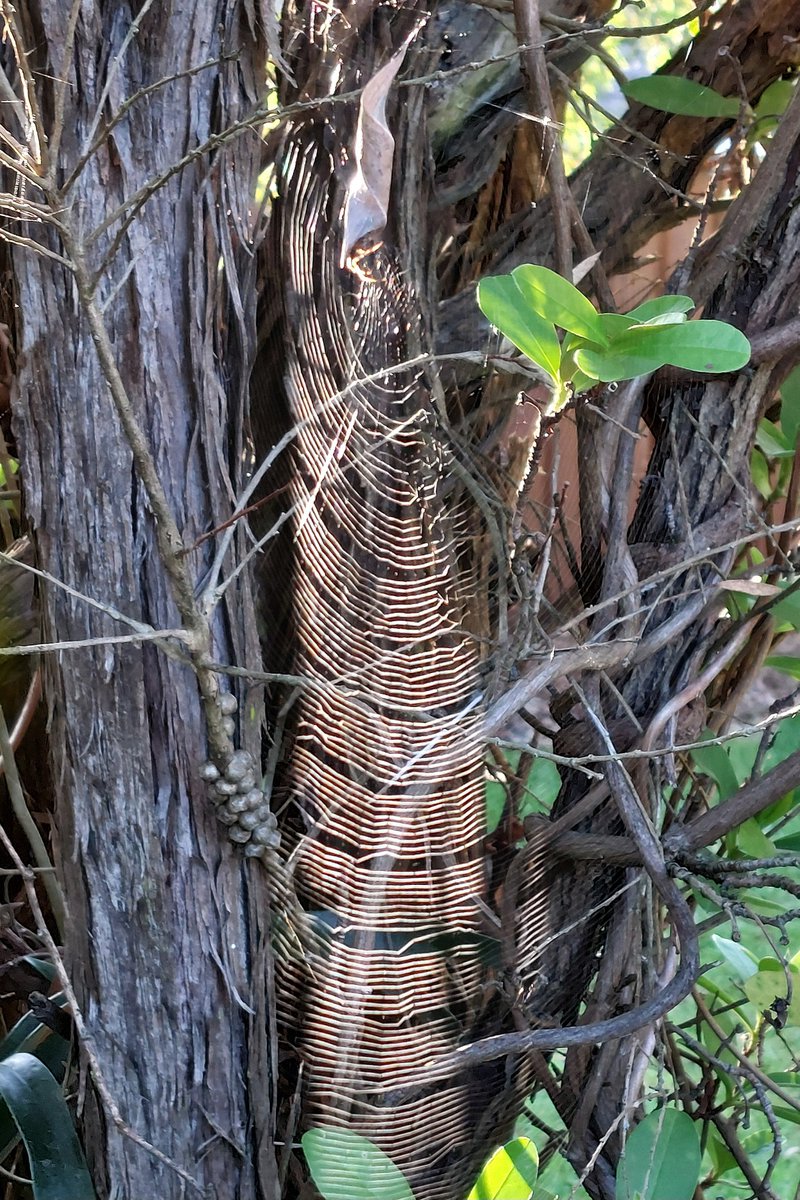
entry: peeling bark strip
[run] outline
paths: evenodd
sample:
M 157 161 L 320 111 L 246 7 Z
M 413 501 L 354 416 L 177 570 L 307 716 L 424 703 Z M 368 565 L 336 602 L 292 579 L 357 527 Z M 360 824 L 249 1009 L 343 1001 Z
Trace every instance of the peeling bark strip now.
M 375 1141 L 407 1175 L 418 1200 L 461 1197 L 496 1134 L 506 1103 L 503 1063 L 422 1086 L 414 1078 L 429 1062 L 473 1037 L 481 1002 L 485 949 L 478 902 L 487 892 L 483 845 L 485 825 L 477 642 L 462 628 L 467 598 L 456 551 L 464 514 L 443 492 L 451 452 L 420 371 L 393 369 L 409 357 L 405 338 L 417 316 L 387 246 L 363 247 L 353 271 L 341 268 L 343 198 L 337 193 L 335 172 L 352 134 L 353 115 L 330 115 L 289 132 L 280 159 L 268 278 L 280 282 L 284 303 L 269 336 L 272 359 L 278 353 L 289 421 L 297 426 L 290 489 L 294 515 L 294 672 L 325 686 L 305 688 L 292 709 L 285 772 L 278 785 L 299 895 L 327 931 L 326 949 L 310 961 L 281 963 L 283 1016 L 302 1057 L 305 1124 L 348 1126 Z

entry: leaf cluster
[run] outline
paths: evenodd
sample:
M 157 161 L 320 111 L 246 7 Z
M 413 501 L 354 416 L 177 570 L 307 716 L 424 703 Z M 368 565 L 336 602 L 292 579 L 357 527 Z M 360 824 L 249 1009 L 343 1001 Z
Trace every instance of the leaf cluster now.
M 701 373 L 728 373 L 741 369 L 750 359 L 750 344 L 743 333 L 730 324 L 719 320 L 686 319 L 695 304 L 689 296 L 667 295 L 648 300 L 625 314 L 599 312 L 587 297 L 570 282 L 548 268 L 524 264 L 507 275 L 489 276 L 478 283 L 477 297 L 480 308 L 490 322 L 543 371 L 552 395 L 551 411 L 559 412 L 571 397 L 603 383 L 627 380 L 670 366 Z

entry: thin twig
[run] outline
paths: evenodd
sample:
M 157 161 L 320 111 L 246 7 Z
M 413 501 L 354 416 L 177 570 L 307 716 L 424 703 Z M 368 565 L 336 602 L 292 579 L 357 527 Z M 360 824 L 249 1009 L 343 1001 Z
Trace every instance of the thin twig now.
M 41 684 L 41 670 L 37 667 L 30 682 L 24 703 L 18 715 L 10 734 L 10 742 L 12 750 L 16 752 L 29 727 L 34 714 L 40 702 L 42 693 Z M 5 767 L 2 755 L 0 752 L 0 774 L 4 773 Z
M 22 93 L 22 99 L 28 126 L 25 132 L 31 148 L 29 152 L 34 165 L 41 168 L 43 164 L 42 156 L 47 139 L 36 96 L 35 83 L 28 59 L 28 52 L 23 44 L 21 34 L 16 21 L 16 10 L 9 0 L 0 0 L 0 11 L 5 19 L 5 30 L 12 47 L 19 74 Z
M 73 0 L 64 41 L 64 50 L 55 90 L 54 113 L 48 147 L 48 166 L 49 186 L 55 186 L 56 180 L 55 176 L 64 124 L 64 116 L 67 92 L 70 85 L 68 77 L 71 70 L 74 51 L 74 42 L 77 22 L 81 7 L 81 0 Z
M 135 36 L 139 33 L 141 22 L 153 4 L 153 0 L 144 0 L 141 8 L 132 21 L 123 39 L 119 52 L 113 60 L 107 73 L 101 94 L 96 104 L 94 115 L 84 143 L 84 153 L 93 140 L 98 126 L 103 116 L 103 110 L 111 90 L 115 77 L 119 71 L 126 53 Z
M 4 773 L 14 814 L 25 835 L 38 867 L 44 872 L 43 881 L 58 929 L 63 932 L 65 928 L 65 912 L 63 896 L 59 885 L 52 871 L 52 863 L 40 832 L 28 808 L 16 764 L 14 750 L 3 710 L 0 705 L 0 754 L 2 754 Z
M 95 637 L 40 643 L 23 644 L 12 646 L 0 647 L 0 659 L 11 657 L 21 657 L 102 646 L 151 643 L 167 641 L 177 641 L 190 645 L 192 636 L 183 628 L 143 631 L 122 635 L 99 635 Z
M 521 42 L 538 47 L 521 51 L 520 56 L 523 64 L 526 87 L 532 115 L 542 121 L 537 127 L 543 171 L 549 183 L 552 197 L 552 213 L 554 229 L 556 270 L 566 279 L 572 280 L 572 243 L 568 197 L 570 193 L 566 177 L 560 140 L 555 126 L 554 113 L 541 32 L 539 0 L 514 0 L 514 14 L 517 33 Z
M 151 84 L 141 88 L 124 100 L 114 114 L 105 122 L 102 130 L 80 155 L 61 189 L 63 194 L 67 195 L 89 160 L 107 140 L 110 134 L 136 104 L 172 83 L 187 78 L 191 78 L 205 70 L 217 67 L 222 63 L 233 60 L 239 56 L 238 51 L 229 53 L 163 77 Z
M 15 234 L 6 228 L 0 228 L 0 238 L 9 243 L 21 246 L 33 252 L 37 253 L 70 269 L 71 265 L 68 259 L 27 237 Z

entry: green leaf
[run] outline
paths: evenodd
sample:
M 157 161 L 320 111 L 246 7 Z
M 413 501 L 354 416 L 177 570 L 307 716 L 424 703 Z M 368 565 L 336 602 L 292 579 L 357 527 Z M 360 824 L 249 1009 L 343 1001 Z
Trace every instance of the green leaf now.
M 709 776 L 716 782 L 719 792 L 719 799 L 723 800 L 738 790 L 739 782 L 731 764 L 730 758 L 723 747 L 716 745 L 711 745 L 698 748 L 692 752 L 693 759 L 700 771 Z
M 691 1200 L 700 1176 L 701 1156 L 700 1141 L 695 1124 L 687 1114 L 674 1108 L 662 1108 L 648 1115 L 633 1131 L 627 1142 L 619 1166 L 616 1187 L 616 1200 Z
M 528 811 L 537 811 L 533 801 L 538 801 L 538 810 L 544 809 L 549 810 L 559 794 L 561 787 L 561 778 L 557 767 L 551 760 L 541 757 L 537 757 L 529 773 L 526 783 L 526 793 L 521 799 L 519 816 L 523 817 Z
M 712 1125 L 709 1131 L 706 1148 L 712 1163 L 715 1177 L 719 1176 L 732 1169 L 737 1168 L 738 1164 L 719 1133 Z
M 779 123 L 779 119 L 785 110 L 793 94 L 796 80 L 777 79 L 763 93 L 754 110 L 755 121 L 747 136 L 748 147 L 759 141 L 763 141 L 771 135 Z
M 772 493 L 772 485 L 770 477 L 770 469 L 764 456 L 760 450 L 756 448 L 752 451 L 750 462 L 750 471 L 752 482 L 764 499 L 769 499 Z
M 758 960 L 745 946 L 730 939 L 714 934 L 711 939 L 715 947 L 719 951 L 735 977 L 738 981 L 743 982 L 758 972 Z
M 595 386 L 598 382 L 596 378 L 587 376 L 582 371 L 576 371 L 570 381 L 572 386 L 574 395 L 578 395 L 586 391 Z
M 25 955 L 21 961 L 35 970 L 49 983 L 52 983 L 55 978 L 55 968 L 52 962 L 39 958 L 34 955 Z M 62 993 L 58 993 L 60 998 Z M 50 998 L 55 999 L 55 997 Z
M 31 1013 L 26 1013 L 0 1041 L 0 1060 L 4 1060 L 20 1051 L 35 1055 L 60 1083 L 63 1079 L 71 1046 L 66 1040 L 44 1025 Z M 0 1098 L 0 1162 L 4 1161 L 7 1155 L 19 1141 L 19 1132 L 4 1101 Z M 59 1008 L 65 1005 L 64 994 L 59 992 L 50 998 Z M 50 963 L 41 963 L 46 968 L 51 967 Z
M 576 335 L 604 344 L 605 340 L 599 320 L 599 314 L 590 301 L 570 282 L 552 270 L 534 265 L 523 265 L 512 271 L 511 277 L 527 303 L 545 320 Z
M 774 855 L 776 848 L 774 844 L 763 832 L 755 819 L 751 818 L 736 829 L 735 836 L 737 849 L 745 856 L 755 858 L 770 857 Z
M 769 1010 L 777 999 L 786 999 L 788 991 L 786 973 L 782 964 L 775 958 L 765 958 L 760 961 L 758 972 L 743 983 L 743 987 L 748 999 L 761 1011 Z M 796 1027 L 800 1022 L 800 969 L 792 965 L 787 968 L 792 978 L 792 996 L 789 1004 L 788 1015 L 789 1022 Z
M 78 1138 L 60 1086 L 38 1059 L 26 1053 L 17 1053 L 0 1063 L 0 1094 L 10 1110 L 25 1145 L 28 1156 L 35 1200 L 95 1200 L 95 1194 Z
M 636 326 L 637 322 L 629 314 L 601 313 L 599 317 L 600 328 L 606 339 L 605 344 L 614 343 L 619 337 L 630 329 Z M 597 343 L 603 345 L 604 343 Z
M 500 781 L 489 779 L 485 785 L 486 825 L 486 834 L 492 834 L 499 824 L 504 810 L 507 796 L 506 788 Z
M 534 1143 L 529 1137 L 518 1137 L 496 1150 L 482 1169 L 474 1186 L 468 1195 L 468 1200 L 532 1200 L 538 1172 L 538 1154 Z
M 654 327 L 666 325 L 681 325 L 686 323 L 687 317 L 685 313 L 677 312 L 666 312 L 652 317 L 645 321 L 641 321 L 637 323 L 637 327 Z
M 780 387 L 781 401 L 780 419 L 782 431 L 789 445 L 793 447 L 797 447 L 800 430 L 800 367 L 796 367 L 789 374 Z
M 794 457 L 794 446 L 789 441 L 784 432 L 764 417 L 758 424 L 756 436 L 756 444 L 767 457 Z
M 400 1171 L 386 1154 L 366 1138 L 345 1128 L 320 1127 L 309 1130 L 302 1136 L 301 1143 L 311 1175 L 324 1200 L 414 1200 L 410 1186 Z
M 5 467 L 0 463 L 0 487 L 5 488 L 7 483 L 5 469 Z M 9 459 L 8 462 L 9 463 L 12 475 L 16 475 L 18 473 L 19 465 L 18 460 L 14 459 Z
M 772 615 L 778 622 L 790 624 L 794 630 L 800 630 L 800 589 L 790 584 L 794 588 L 790 592 L 787 586 L 787 592 L 771 609 Z
M 59 1081 L 63 1078 L 66 1062 L 70 1048 L 69 1042 L 43 1024 L 31 1013 L 26 1013 L 0 1041 L 0 1060 L 4 1060 L 20 1051 L 35 1055 Z M 65 1006 L 66 1002 L 63 992 L 50 997 L 51 1001 L 61 1009 Z
M 780 1105 L 776 1105 L 772 1107 L 774 1115 L 783 1121 L 788 1121 L 793 1124 L 800 1125 L 800 1114 L 794 1109 Z
M 725 97 L 713 89 L 679 76 L 665 75 L 654 75 L 630 81 L 622 90 L 629 99 L 672 114 L 706 118 L 737 118 L 741 103 L 737 97 Z
M 638 323 L 643 323 L 661 315 L 674 313 L 685 314 L 693 310 L 696 305 L 691 297 L 680 295 L 665 295 L 650 299 L 642 303 L 625 315 Z
M 518 815 L 521 820 L 530 813 L 540 813 L 549 811 L 558 795 L 561 787 L 561 779 L 557 768 L 551 760 L 537 756 L 528 774 L 520 801 Z M 489 777 L 486 782 L 485 791 L 487 822 L 487 833 L 491 834 L 497 827 L 502 816 L 507 797 L 507 787 L 504 781 Z M 519 755 L 515 755 L 512 763 L 511 756 L 512 752 L 507 752 L 510 763 L 516 771 Z
M 634 326 L 616 338 L 608 349 L 585 348 L 577 351 L 575 356 L 578 368 L 604 382 L 633 378 L 669 365 L 696 372 L 725 373 L 738 370 L 748 363 L 751 348 L 746 337 L 734 327 L 719 321 L 696 320 L 677 326 L 646 327 Z
M 796 79 L 778 79 L 768 86 L 762 94 L 755 108 L 755 114 L 758 120 L 769 117 L 779 117 L 786 109 L 793 95 L 796 83 Z
M 553 324 L 546 321 L 529 307 L 510 275 L 485 278 L 479 283 L 477 293 L 478 304 L 487 319 L 519 349 L 542 368 L 554 381 L 558 379 L 559 366 L 561 358 L 561 347 Z

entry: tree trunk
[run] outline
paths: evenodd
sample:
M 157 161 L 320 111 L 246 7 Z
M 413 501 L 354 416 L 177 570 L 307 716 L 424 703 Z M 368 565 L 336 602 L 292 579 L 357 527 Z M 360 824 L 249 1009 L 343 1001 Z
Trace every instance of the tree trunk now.
M 263 868 L 231 852 L 217 825 L 198 771 L 207 754 L 196 680 L 177 641 L 130 637 L 133 629 L 174 630 L 180 623 L 155 542 L 152 514 L 101 370 L 76 277 L 59 261 L 16 247 L 19 367 L 14 409 L 27 510 L 40 567 L 52 581 L 41 585 L 44 636 L 64 642 L 98 639 L 98 644 L 43 657 L 57 804 L 59 871 L 66 899 L 65 956 L 104 1076 L 126 1124 L 189 1174 L 190 1190 L 223 1198 L 277 1195 L 271 1136 L 272 1056 L 268 1032 L 267 917 Z M 175 519 L 188 547 L 229 516 L 240 481 L 244 404 L 253 344 L 254 284 L 251 242 L 260 142 L 249 130 L 230 148 L 191 158 L 146 199 L 127 228 L 117 208 L 260 103 L 266 49 L 254 28 L 252 7 L 234 0 L 152 8 L 137 24 L 131 6 L 78 4 L 72 65 L 61 89 L 70 6 L 43 0 L 29 5 L 23 33 L 36 79 L 36 97 L 49 134 L 60 93 L 66 107 L 55 182 L 63 188 L 88 146 L 98 143 L 63 196 L 63 220 L 77 254 L 83 242 L 89 271 L 98 273 L 96 298 L 134 414 L 145 432 Z M 85 1141 L 100 1196 L 184 1197 L 186 1184 L 175 1171 L 121 1135 L 93 1095 L 83 1116 Z M 253 604 L 246 575 L 241 575 L 215 620 L 215 656 L 224 662 L 259 664 Z M 257 749 L 260 737 L 258 694 L 243 694 L 241 744 Z M 211 562 L 212 540 L 191 551 L 191 574 L 200 583 Z M 56 255 L 65 251 L 57 236 L 42 239 Z M 133 101 L 129 110 L 104 137 L 121 105 Z

